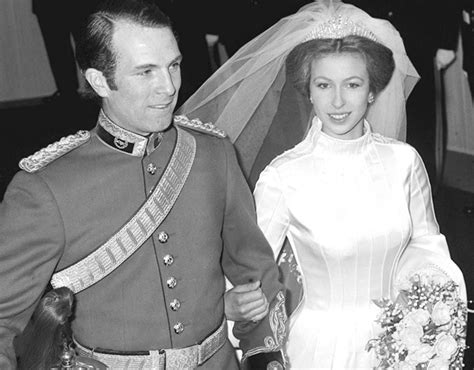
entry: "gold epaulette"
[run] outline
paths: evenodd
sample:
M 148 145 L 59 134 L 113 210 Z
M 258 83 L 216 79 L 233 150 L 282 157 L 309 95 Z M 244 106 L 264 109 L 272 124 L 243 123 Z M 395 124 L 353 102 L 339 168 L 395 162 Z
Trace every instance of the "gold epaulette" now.
M 23 159 L 19 163 L 19 167 L 24 170 L 31 173 L 39 170 L 63 155 L 87 142 L 90 138 L 90 131 L 80 130 L 76 134 L 61 138 L 58 142 L 53 143 L 31 155 Z
M 218 137 L 223 138 L 228 137 L 225 131 L 216 127 L 213 123 L 204 123 L 198 119 L 191 119 L 191 120 L 187 117 L 183 115 L 178 115 L 174 117 L 174 123 L 177 125 L 193 129 L 202 132 L 211 134 Z

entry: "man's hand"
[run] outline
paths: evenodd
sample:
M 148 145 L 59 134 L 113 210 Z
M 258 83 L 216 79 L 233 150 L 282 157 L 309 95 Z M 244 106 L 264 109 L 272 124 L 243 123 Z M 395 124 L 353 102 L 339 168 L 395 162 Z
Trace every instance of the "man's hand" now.
M 225 315 L 228 320 L 237 321 L 259 321 L 267 315 L 269 306 L 266 298 L 260 286 L 260 281 L 236 286 L 226 292 L 224 297 L 225 305 Z
M 455 57 L 455 52 L 452 50 L 442 49 L 438 49 L 435 57 L 437 68 L 440 70 L 446 68 L 454 61 Z
M 247 360 L 247 370 L 284 370 L 285 368 L 281 352 L 277 352 L 259 353 L 255 355 L 250 356 Z

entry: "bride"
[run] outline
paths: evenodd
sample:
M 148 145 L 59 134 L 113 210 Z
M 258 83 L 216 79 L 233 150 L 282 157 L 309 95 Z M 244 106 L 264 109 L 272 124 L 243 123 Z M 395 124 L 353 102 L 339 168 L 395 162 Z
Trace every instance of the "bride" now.
M 372 300 L 395 297 L 401 285 L 412 275 L 419 272 L 441 274 L 457 283 L 465 300 L 465 288 L 462 273 L 450 258 L 446 240 L 440 232 L 434 212 L 430 186 L 424 165 L 414 148 L 398 140 L 404 137 L 404 100 L 413 86 L 417 76 L 404 52 L 403 45 L 396 30 L 386 21 L 374 19 L 359 9 L 343 3 L 326 4 L 315 2 L 286 18 L 244 47 L 205 84 L 182 108 L 183 113 L 212 121 L 229 132 L 238 149 L 239 136 L 249 130 L 269 132 L 285 111 L 297 112 L 297 108 L 285 106 L 289 100 L 306 100 L 312 109 L 310 126 L 301 142 L 273 159 L 259 176 L 254 192 L 259 223 L 277 258 L 286 239 L 290 244 L 299 267 L 304 296 L 290 318 L 290 330 L 286 348 L 291 368 L 322 368 L 345 369 L 373 368 L 378 364 L 373 354 L 366 351 L 367 342 L 376 336 L 379 329 L 375 321 L 379 309 Z M 279 124 L 298 125 L 298 114 L 293 119 L 288 114 Z M 244 169 L 251 172 L 252 159 L 243 151 Z M 293 85 L 296 95 L 284 97 L 285 83 Z

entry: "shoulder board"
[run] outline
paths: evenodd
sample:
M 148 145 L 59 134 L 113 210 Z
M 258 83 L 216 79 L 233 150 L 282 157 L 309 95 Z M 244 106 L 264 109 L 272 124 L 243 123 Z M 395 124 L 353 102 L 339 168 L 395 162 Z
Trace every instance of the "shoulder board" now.
M 31 155 L 23 159 L 19 163 L 19 167 L 25 171 L 32 173 L 39 170 L 63 155 L 87 142 L 90 138 L 90 131 L 80 130 L 76 134 L 61 138 L 58 142 L 53 143 Z
M 178 115 L 174 117 L 174 122 L 176 125 L 186 127 L 201 132 L 207 133 L 224 139 L 227 135 L 224 130 L 217 128 L 214 124 L 210 123 L 204 123 L 198 119 L 194 119 L 190 120 L 190 119 L 183 115 Z

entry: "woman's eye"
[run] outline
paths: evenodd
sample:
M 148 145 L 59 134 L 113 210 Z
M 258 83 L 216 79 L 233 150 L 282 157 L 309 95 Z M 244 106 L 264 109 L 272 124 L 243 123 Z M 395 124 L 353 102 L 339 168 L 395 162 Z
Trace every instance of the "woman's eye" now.
M 348 84 L 349 88 L 353 88 L 352 89 L 360 87 L 360 84 L 358 83 L 353 82 Z
M 148 70 L 144 70 L 139 73 L 139 74 L 143 76 L 147 76 L 147 75 L 151 74 L 152 70 L 150 69 L 146 69 Z
M 329 87 L 329 84 L 327 83 L 317 83 L 317 85 L 316 86 L 321 89 L 325 89 Z

